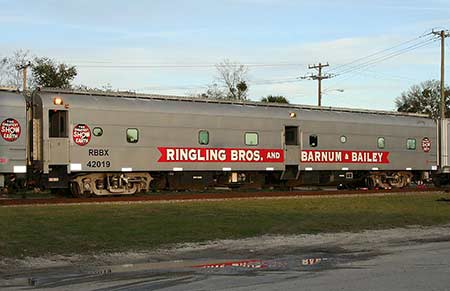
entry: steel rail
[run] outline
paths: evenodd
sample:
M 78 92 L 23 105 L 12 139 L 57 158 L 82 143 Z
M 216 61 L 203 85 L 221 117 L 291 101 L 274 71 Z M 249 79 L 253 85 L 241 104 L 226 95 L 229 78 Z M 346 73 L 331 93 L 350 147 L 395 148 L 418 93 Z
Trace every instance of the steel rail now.
M 339 197 L 362 196 L 397 195 L 402 194 L 407 195 L 416 194 L 422 192 L 443 192 L 447 190 L 440 188 L 408 188 L 406 189 L 378 190 L 343 190 L 303 191 L 296 190 L 292 191 L 257 191 L 245 192 L 241 191 L 212 193 L 168 193 L 151 195 L 111 197 L 71 198 L 13 198 L 0 200 L 0 206 L 25 205 L 56 205 L 60 204 L 117 203 L 161 202 L 198 201 L 207 201 L 234 199 L 280 198 L 307 197 Z

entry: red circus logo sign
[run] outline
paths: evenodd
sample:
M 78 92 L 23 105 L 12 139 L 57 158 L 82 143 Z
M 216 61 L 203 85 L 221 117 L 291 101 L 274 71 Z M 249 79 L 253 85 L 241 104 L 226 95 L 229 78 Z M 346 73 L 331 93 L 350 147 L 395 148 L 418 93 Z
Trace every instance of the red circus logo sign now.
M 421 144 L 423 151 L 427 153 L 428 152 L 431 150 L 431 140 L 427 137 L 426 137 L 422 139 L 422 143 Z
M 8 118 L 1 123 L 0 129 L 0 133 L 3 139 L 8 142 L 13 142 L 17 140 L 20 137 L 21 133 L 21 129 L 20 125 L 18 121 L 12 118 Z
M 89 143 L 91 138 L 91 131 L 89 127 L 85 124 L 77 124 L 73 129 L 73 141 L 78 145 L 83 146 Z

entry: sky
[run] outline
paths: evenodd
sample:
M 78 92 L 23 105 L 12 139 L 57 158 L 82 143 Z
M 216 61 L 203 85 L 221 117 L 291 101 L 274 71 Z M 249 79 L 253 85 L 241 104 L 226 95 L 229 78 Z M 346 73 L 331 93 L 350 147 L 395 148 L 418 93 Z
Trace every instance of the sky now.
M 108 0 L 39 0 L 0 0 L 0 57 L 10 55 L 17 49 L 29 50 L 32 55 L 49 57 L 76 66 L 78 71 L 75 83 L 97 88 L 109 84 L 116 89 L 158 94 L 187 95 L 204 92 L 217 76 L 215 65 L 226 59 L 249 66 L 249 98 L 256 101 L 267 95 L 284 95 L 291 103 L 317 105 L 317 81 L 300 78 L 317 72 L 308 68 L 309 64 L 330 63 L 323 71 L 335 77 L 323 81 L 323 106 L 331 106 L 388 110 L 395 110 L 395 99 L 413 85 L 429 79 L 440 79 L 440 41 L 433 41 L 432 30 L 450 29 L 450 0 L 405 1 L 295 0 L 194 0 L 190 1 L 172 0 L 124 1 Z M 446 45 L 446 58 L 450 57 L 450 37 Z

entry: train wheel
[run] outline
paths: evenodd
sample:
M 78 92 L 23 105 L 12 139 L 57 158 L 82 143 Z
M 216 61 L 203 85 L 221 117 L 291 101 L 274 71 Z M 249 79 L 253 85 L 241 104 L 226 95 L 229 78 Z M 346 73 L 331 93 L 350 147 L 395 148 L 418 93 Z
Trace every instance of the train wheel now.
M 439 177 L 435 177 L 434 176 L 433 181 L 434 186 L 439 187 L 443 186 L 442 185 L 441 179 Z
M 83 196 L 82 194 L 79 186 L 78 183 L 74 182 L 72 182 L 70 187 L 72 195 L 77 198 L 81 198 Z
M 366 182 L 365 183 L 368 189 L 373 190 L 371 189 L 375 189 L 376 185 L 375 178 L 372 176 L 370 176 L 366 178 Z
M 392 175 L 391 179 L 387 180 L 389 181 L 389 185 L 394 188 L 403 188 L 409 186 L 409 185 L 411 182 L 412 178 L 412 174 L 408 172 L 397 172 Z
M 5 195 L 9 194 L 8 189 L 7 187 L 2 187 L 4 188 L 0 188 L 0 194 Z

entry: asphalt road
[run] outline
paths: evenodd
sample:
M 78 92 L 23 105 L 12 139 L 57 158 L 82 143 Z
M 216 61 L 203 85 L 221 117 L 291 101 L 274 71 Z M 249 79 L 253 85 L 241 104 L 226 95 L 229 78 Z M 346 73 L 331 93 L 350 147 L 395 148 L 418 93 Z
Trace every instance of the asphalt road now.
M 205 250 L 197 252 L 184 253 L 178 260 L 163 260 L 105 266 L 72 266 L 9 272 L 7 270 L 0 273 L 0 289 L 5 290 L 162 290 L 362 290 L 450 290 L 450 246 L 449 233 L 443 233 L 441 237 L 436 237 L 423 239 L 391 240 L 384 243 L 367 243 L 356 246 L 351 243 L 330 243 L 309 247 L 299 247 L 293 246 L 256 250 L 235 250 L 231 249 L 218 251 Z
M 344 256 L 336 257 L 336 263 L 330 266 L 318 267 L 314 270 L 308 271 L 304 268 L 300 271 L 293 269 L 277 272 L 266 272 L 262 271 L 252 276 L 247 275 L 230 277 L 216 275 L 197 282 L 193 282 L 187 285 L 173 287 L 166 290 L 359 290 L 450 290 L 450 243 L 445 241 L 440 243 L 427 243 L 411 246 L 400 246 L 389 249 L 389 253 L 377 255 L 373 254 L 365 258 L 363 254 L 350 258 Z

